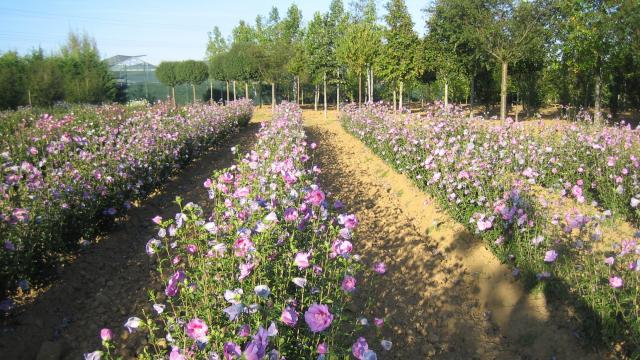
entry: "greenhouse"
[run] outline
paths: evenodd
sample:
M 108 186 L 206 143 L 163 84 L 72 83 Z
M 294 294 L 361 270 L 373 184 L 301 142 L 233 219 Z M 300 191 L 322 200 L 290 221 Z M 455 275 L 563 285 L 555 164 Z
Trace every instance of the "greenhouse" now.
M 155 75 L 156 66 L 143 60 L 144 55 L 128 56 L 130 55 L 116 55 L 105 59 L 116 81 L 118 87 L 126 96 L 128 100 L 143 98 L 150 100 L 154 100 L 159 97 L 164 97 L 167 90 L 166 87 L 159 82 Z

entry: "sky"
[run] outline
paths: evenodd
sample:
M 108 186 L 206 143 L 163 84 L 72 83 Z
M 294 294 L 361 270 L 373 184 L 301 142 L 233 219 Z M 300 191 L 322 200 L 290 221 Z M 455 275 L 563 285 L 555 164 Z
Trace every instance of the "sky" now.
M 286 14 L 286 10 L 293 2 L 301 9 L 304 23 L 310 19 L 315 11 L 327 12 L 331 0 L 237 0 L 233 1 L 205 0 L 127 0 L 20 0 L 1 0 L 0 5 L 0 52 L 15 51 L 24 54 L 39 46 L 47 53 L 57 51 L 65 42 L 70 31 L 86 32 L 96 40 L 102 58 L 118 55 L 147 55 L 142 59 L 153 64 L 168 60 L 203 59 L 208 39 L 207 33 L 217 25 L 225 37 L 231 34 L 232 30 L 241 19 L 253 24 L 257 15 L 267 16 L 272 6 L 278 6 L 282 18 Z M 425 18 L 422 9 L 427 6 L 429 0 L 405 0 L 413 19 L 415 30 L 423 34 Z M 378 0 L 378 15 L 383 16 L 385 0 Z M 342 0 L 347 8 L 351 0 Z

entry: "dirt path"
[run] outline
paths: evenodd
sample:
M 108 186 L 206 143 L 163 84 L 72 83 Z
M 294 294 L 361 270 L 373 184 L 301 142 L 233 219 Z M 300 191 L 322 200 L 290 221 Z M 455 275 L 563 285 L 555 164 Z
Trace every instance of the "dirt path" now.
M 393 349 L 388 352 L 381 349 L 379 336 L 370 328 L 366 337 L 382 359 L 588 359 L 605 358 L 581 347 L 575 331 L 576 325 L 570 321 L 566 310 L 548 305 L 543 295 L 526 293 L 514 279 L 509 269 L 503 265 L 459 224 L 453 221 L 404 176 L 397 173 L 378 158 L 359 141 L 344 131 L 336 119 L 336 113 L 330 113 L 329 120 L 324 120 L 320 112 L 305 112 L 308 137 L 318 144 L 314 161 L 322 167 L 321 182 L 334 198 L 343 200 L 350 212 L 354 212 L 360 221 L 357 249 L 367 259 L 382 259 L 389 267 L 388 273 L 360 286 L 356 312 L 364 311 L 368 318 L 385 317 L 388 325 L 382 331 L 383 337 L 393 342 Z
M 205 179 L 216 169 L 230 166 L 234 160 L 229 148 L 238 144 L 244 151 L 252 146 L 259 124 L 253 123 L 239 133 L 233 136 L 219 147 L 212 149 L 204 156 L 194 161 L 168 182 L 151 197 L 129 211 L 126 217 L 117 224 L 115 229 L 98 243 L 89 247 L 78 256 L 77 260 L 62 270 L 58 280 L 32 303 L 21 309 L 19 314 L 5 320 L 0 330 L 0 359 L 82 359 L 82 353 L 100 349 L 99 330 L 104 327 L 111 328 L 116 336 L 123 340 L 128 336 L 122 325 L 129 316 L 140 315 L 139 310 L 149 306 L 146 289 L 152 284 L 155 270 L 144 250 L 146 241 L 155 235 L 151 218 L 157 215 L 170 218 L 179 210 L 173 202 L 178 194 L 187 202 L 205 203 L 207 194 L 202 185 Z M 141 346 L 144 338 L 124 340 L 128 347 L 123 349 L 124 354 L 132 355 L 135 348 Z

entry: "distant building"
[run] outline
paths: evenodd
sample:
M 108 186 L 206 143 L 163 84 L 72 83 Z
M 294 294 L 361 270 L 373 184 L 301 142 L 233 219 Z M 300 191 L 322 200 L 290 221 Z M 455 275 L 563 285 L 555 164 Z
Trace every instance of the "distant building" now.
M 155 74 L 156 66 L 141 59 L 144 55 L 131 56 L 125 55 L 116 55 L 105 59 L 117 83 L 118 88 L 122 90 L 126 95 L 128 100 L 143 98 L 150 100 L 156 97 L 155 91 L 150 92 L 149 87 L 157 88 L 160 83 Z

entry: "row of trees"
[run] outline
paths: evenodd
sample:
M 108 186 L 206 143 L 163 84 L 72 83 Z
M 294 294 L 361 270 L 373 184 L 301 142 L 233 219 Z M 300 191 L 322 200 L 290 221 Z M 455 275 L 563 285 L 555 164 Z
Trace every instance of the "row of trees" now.
M 168 62 L 170 61 L 161 62 L 156 69 L 155 73 L 157 78 L 164 84 L 172 88 L 172 94 L 171 98 L 174 106 L 175 106 L 175 87 L 179 85 L 186 84 L 191 85 L 193 93 L 193 101 L 196 102 L 196 92 L 195 87 L 207 79 L 209 72 L 205 62 L 193 60 L 187 60 L 178 62 L 174 61 Z
M 21 56 L 14 52 L 6 52 L 0 56 L 0 109 L 15 108 L 22 105 L 32 105 L 47 106 L 59 101 L 86 103 L 99 103 L 107 101 L 113 101 L 116 97 L 116 84 L 105 63 L 101 61 L 95 42 L 87 34 L 81 35 L 74 33 L 70 33 L 67 43 L 62 47 L 59 53 L 49 56 L 45 56 L 41 48 L 27 55 Z
M 297 83 L 290 89 L 296 92 L 296 100 L 300 95 L 300 83 L 298 66 L 293 58 L 300 49 L 301 36 L 302 14 L 296 6 L 292 5 L 289 9 L 286 18 L 281 20 L 277 8 L 273 8 L 268 17 L 258 16 L 254 28 L 242 20 L 233 31 L 232 39 L 227 41 L 216 26 L 209 34 L 209 42 L 207 50 L 210 75 L 212 79 L 226 82 L 228 100 L 230 84 L 232 84 L 234 99 L 236 95 L 236 81 L 244 82 L 245 88 L 245 96 L 249 97 L 249 83 L 253 83 L 255 97 L 262 99 L 262 82 L 268 83 L 271 87 L 271 102 L 275 107 L 276 99 L 276 85 L 282 83 Z
M 606 1 L 602 0 L 493 0 L 489 1 L 469 0 L 438 0 L 428 11 L 426 50 L 440 67 L 439 78 L 462 77 L 471 80 L 472 94 L 480 73 L 492 67 L 500 72 L 501 117 L 505 118 L 508 92 L 516 92 L 518 102 L 521 98 L 524 106 L 534 108 L 541 103 L 556 103 L 593 108 L 596 121 L 602 119 L 602 108 L 605 103 L 614 115 L 622 108 L 640 108 L 640 2 L 633 0 Z M 508 81 L 511 74 L 514 81 Z
M 304 89 L 311 86 L 316 109 L 322 92 L 326 110 L 327 88 L 332 90 L 338 107 L 343 96 L 359 102 L 382 98 L 392 100 L 402 108 L 406 94 L 413 98 L 429 95 L 448 103 L 449 99 L 489 105 L 500 101 L 500 116 L 506 117 L 509 105 L 516 104 L 530 113 L 546 102 L 574 106 L 593 107 L 597 118 L 605 105 L 615 114 L 619 109 L 640 108 L 640 3 L 634 0 L 440 0 L 425 2 L 427 18 L 425 36 L 421 37 L 414 31 L 414 24 L 403 0 L 389 0 L 385 5 L 385 16 L 378 18 L 375 0 L 355 0 L 347 11 L 341 0 L 333 0 L 327 13 L 316 12 L 304 26 L 300 10 L 293 4 L 281 19 L 275 7 L 266 17 L 258 16 L 253 24 L 242 21 L 234 28 L 230 39 L 225 39 L 217 28 L 210 33 L 207 54 L 210 79 L 233 83 L 243 81 L 248 96 L 248 83 L 271 85 L 273 104 L 276 96 L 276 86 L 296 101 L 304 101 Z

